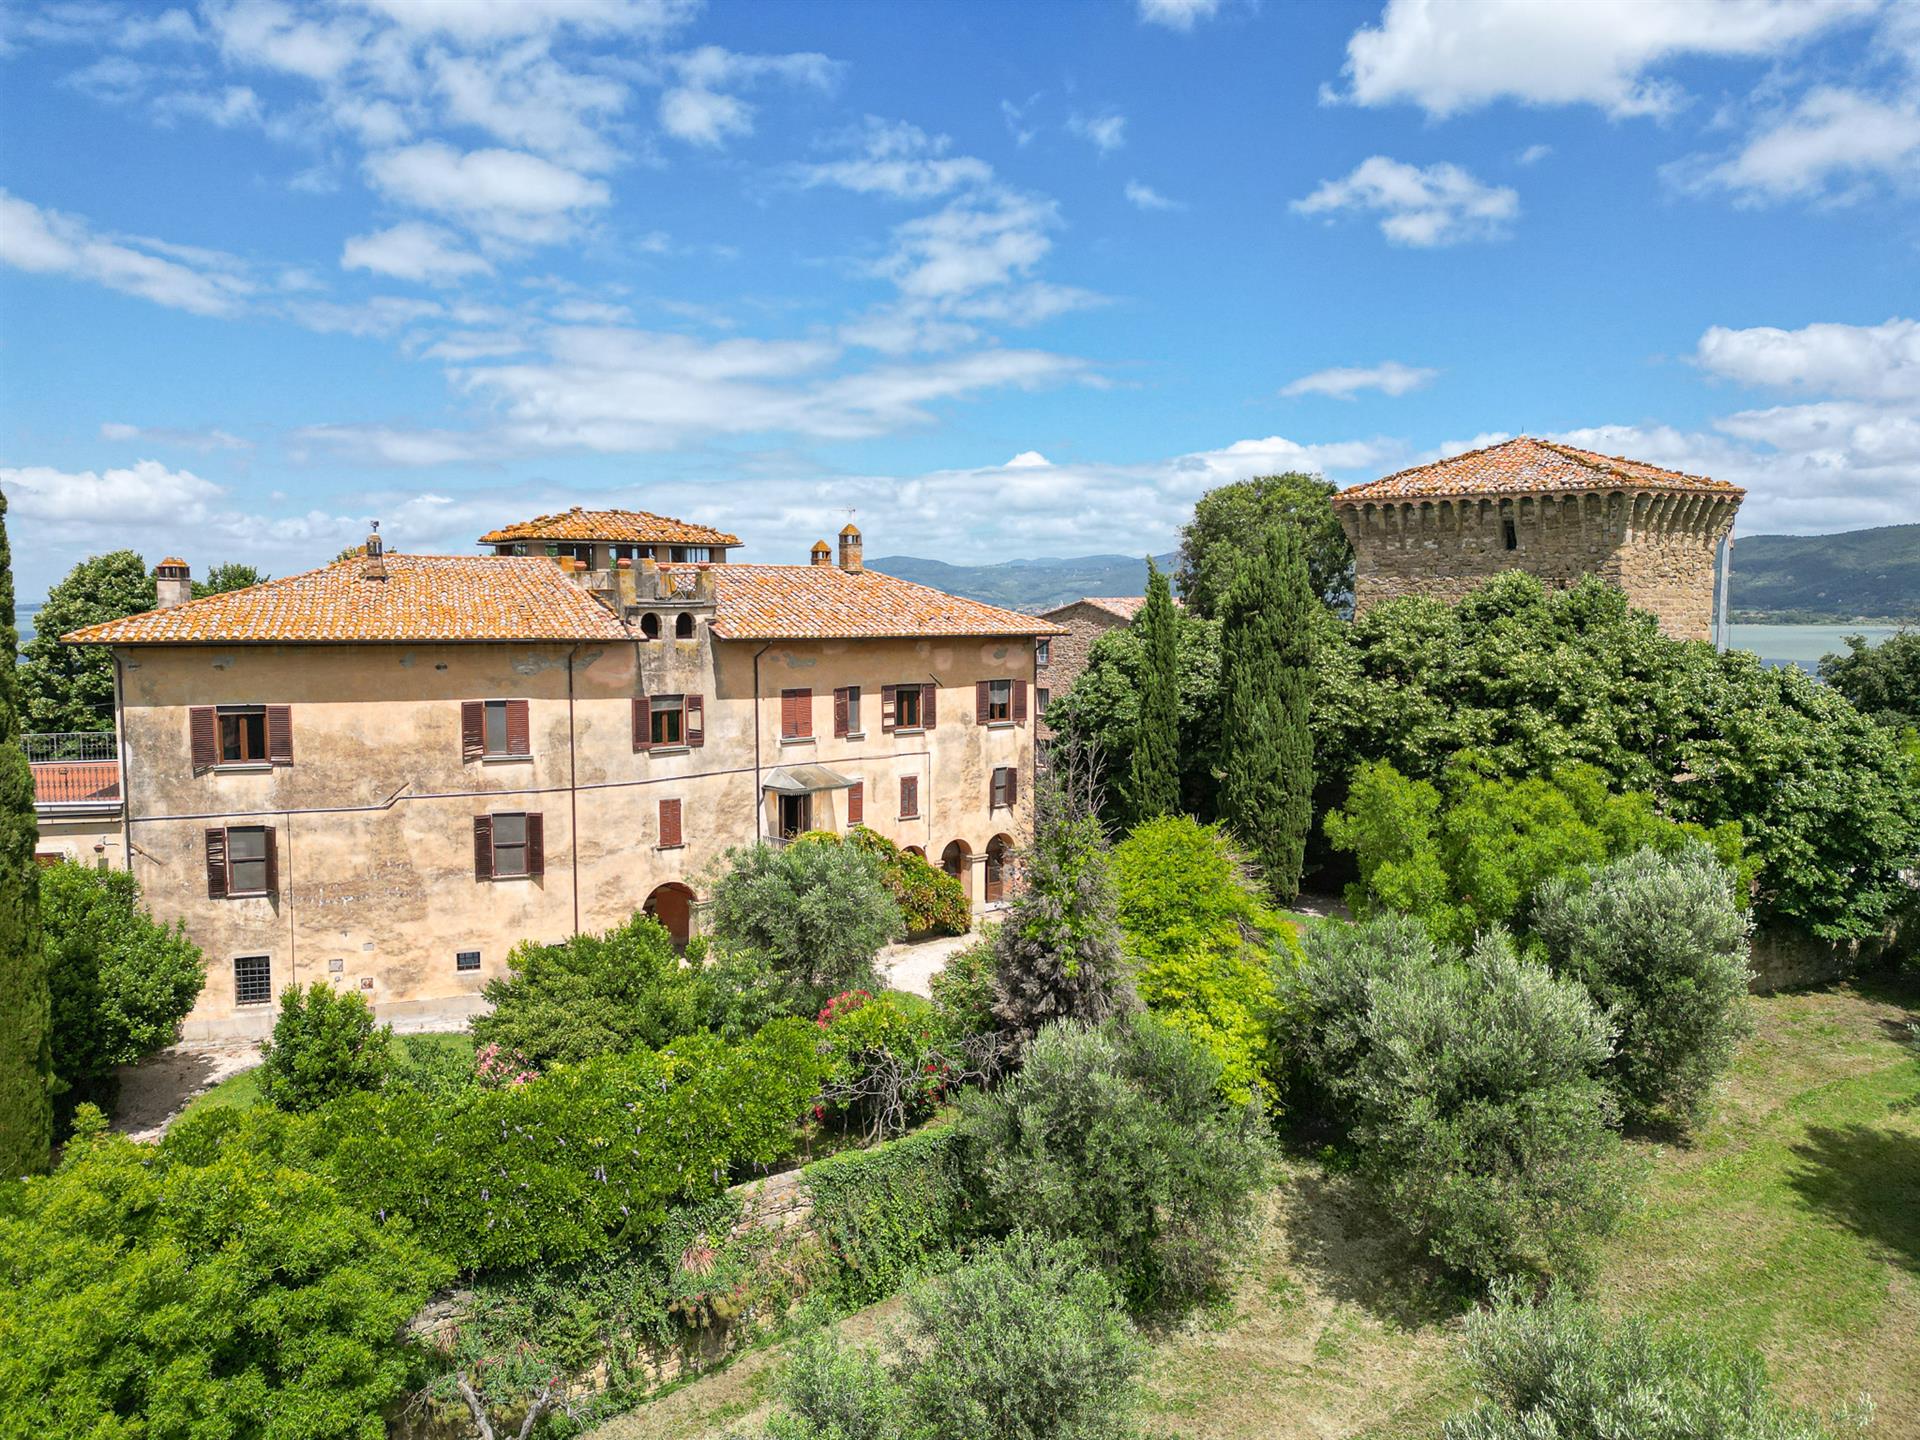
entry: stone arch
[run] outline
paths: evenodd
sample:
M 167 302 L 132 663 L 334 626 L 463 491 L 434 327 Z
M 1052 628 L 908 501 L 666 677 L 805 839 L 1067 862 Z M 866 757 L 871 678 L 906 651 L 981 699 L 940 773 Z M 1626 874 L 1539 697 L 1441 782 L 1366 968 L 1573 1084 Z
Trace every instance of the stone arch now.
M 905 853 L 912 854 L 924 861 L 927 857 L 924 847 L 917 845 L 909 845 L 903 848 Z
M 658 640 L 660 633 L 660 618 L 657 613 L 648 612 L 641 617 L 640 627 L 642 638 L 649 641 Z
M 667 882 L 655 887 L 643 905 L 643 913 L 655 919 L 669 932 L 676 950 L 684 950 L 692 934 L 692 913 L 696 898 L 692 890 L 680 882 Z
M 675 639 L 686 640 L 694 638 L 695 631 L 693 615 L 689 612 L 679 612 L 675 624 Z
M 1003 833 L 994 836 L 989 842 L 986 850 L 984 869 L 984 899 L 989 905 L 1009 899 L 1014 842 L 1011 837 Z
M 971 878 L 972 866 L 972 852 L 964 840 L 956 838 L 947 843 L 941 854 L 940 867 L 945 873 L 959 880 L 970 899 L 972 894 Z

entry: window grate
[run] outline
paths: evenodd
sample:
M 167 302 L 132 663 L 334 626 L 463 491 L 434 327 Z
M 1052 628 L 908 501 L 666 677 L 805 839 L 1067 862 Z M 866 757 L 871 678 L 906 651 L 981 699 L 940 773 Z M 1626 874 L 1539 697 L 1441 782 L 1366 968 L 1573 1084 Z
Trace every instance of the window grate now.
M 236 1005 L 257 1005 L 269 1003 L 272 995 L 271 974 L 271 961 L 269 956 L 247 956 L 234 959 L 235 1001 Z
M 481 967 L 481 952 L 477 950 L 456 952 L 456 971 L 461 972 L 478 972 Z

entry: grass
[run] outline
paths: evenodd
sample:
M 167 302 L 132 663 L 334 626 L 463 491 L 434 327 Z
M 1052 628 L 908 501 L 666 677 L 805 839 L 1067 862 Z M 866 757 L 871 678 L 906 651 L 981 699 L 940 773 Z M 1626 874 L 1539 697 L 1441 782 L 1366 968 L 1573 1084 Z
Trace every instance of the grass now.
M 1755 1000 L 1756 1028 L 1717 1099 L 1713 1118 L 1689 1147 L 1634 1140 L 1645 1174 L 1629 1217 L 1604 1246 L 1594 1295 L 1611 1313 L 1642 1313 L 1762 1350 L 1782 1393 L 1800 1404 L 1827 1408 L 1869 1391 L 1877 1404 L 1876 1440 L 1920 1440 L 1920 1078 L 1906 1024 L 1920 1011 L 1920 981 L 1912 977 Z M 1396 1239 L 1351 1181 L 1306 1159 L 1288 1159 L 1264 1201 L 1263 1225 L 1233 1294 L 1174 1333 L 1156 1335 L 1147 1373 L 1153 1425 L 1189 1440 L 1429 1440 L 1472 1396 L 1459 1345 L 1466 1302 Z M 778 1349 L 755 1353 L 595 1431 L 597 1440 L 696 1440 L 766 1416 Z M 844 1322 L 859 1337 L 879 1332 L 896 1308 L 890 1302 Z
M 256 1066 L 228 1077 L 190 1101 L 182 1113 L 189 1114 L 203 1110 L 225 1108 L 246 1109 L 261 1103 L 260 1069 Z M 470 1034 L 459 1032 L 402 1036 L 392 1037 L 392 1050 L 396 1060 L 404 1057 L 406 1045 L 410 1043 L 426 1050 L 437 1050 L 455 1054 L 470 1062 L 474 1051 L 474 1044 Z

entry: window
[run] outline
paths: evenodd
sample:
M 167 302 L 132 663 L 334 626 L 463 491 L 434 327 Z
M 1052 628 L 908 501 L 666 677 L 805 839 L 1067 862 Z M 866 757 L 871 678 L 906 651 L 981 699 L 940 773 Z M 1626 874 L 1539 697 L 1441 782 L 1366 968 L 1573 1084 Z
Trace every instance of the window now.
M 781 693 L 782 739 L 803 739 L 812 737 L 811 721 L 812 693 L 810 689 L 783 689 Z
M 655 746 L 678 746 L 684 744 L 684 701 L 681 695 L 650 696 L 650 743 Z
M 205 832 L 206 862 L 209 898 L 233 898 L 271 895 L 277 890 L 277 851 L 274 827 L 212 827 Z
M 1027 684 L 1026 680 L 1001 679 L 976 681 L 976 722 L 980 724 L 1024 723 L 1026 719 L 1027 697 Z
M 641 617 L 641 630 L 643 641 L 653 641 L 659 639 L 660 629 L 660 619 L 658 614 L 649 612 Z
M 456 958 L 456 971 L 462 973 L 478 972 L 481 968 L 481 952 L 477 950 L 457 951 Z
M 1046 687 L 1036 687 L 1035 695 L 1036 714 L 1043 715 L 1050 702 L 1050 689 Z
M 1514 520 L 1510 517 L 1503 517 L 1502 522 L 1502 532 L 1505 551 L 1511 551 L 1517 550 L 1517 530 Z
M 679 798 L 660 800 L 658 808 L 659 848 L 676 848 L 683 845 L 682 820 L 682 803 Z
M 918 777 L 909 776 L 900 778 L 900 819 L 915 819 L 919 817 L 918 796 Z
M 988 682 L 988 695 L 987 718 L 989 723 L 1012 720 L 1012 680 L 994 680 Z
M 544 845 L 543 816 L 535 811 L 476 816 L 474 820 L 475 879 L 487 880 L 540 877 L 544 872 Z
M 688 640 L 694 638 L 695 634 L 694 617 L 688 612 L 681 612 L 676 619 L 675 634 L 677 639 Z
M 992 772 L 990 787 L 990 808 L 1011 808 L 1017 801 L 1018 773 L 1015 767 L 996 767 Z
M 1050 664 L 1050 638 L 1038 638 L 1035 645 L 1035 659 L 1038 666 L 1044 667 Z
M 812 829 L 811 794 L 783 794 L 779 796 L 780 838 L 790 840 Z
M 235 1004 L 240 1005 L 265 1005 L 272 999 L 271 961 L 269 956 L 246 956 L 237 958 L 233 961 L 235 993 Z
M 847 806 L 846 821 L 849 826 L 863 825 L 864 821 L 864 782 L 857 781 L 847 789 Z
M 921 691 L 919 686 L 902 686 L 897 688 L 895 696 L 895 716 L 894 729 L 899 730 L 915 730 L 923 728 L 922 719 Z
M 673 561 L 680 563 L 703 564 L 710 562 L 710 547 L 691 546 L 673 547 L 672 552 Z
M 268 760 L 265 707 L 220 707 L 218 714 L 220 753 L 220 763 L 264 763 Z
M 857 686 L 839 687 L 834 692 L 834 733 L 836 737 L 858 736 L 864 733 L 860 710 L 861 702 L 861 687 Z
M 522 700 L 463 701 L 461 712 L 463 760 L 510 758 L 523 758 L 530 755 L 529 702 Z

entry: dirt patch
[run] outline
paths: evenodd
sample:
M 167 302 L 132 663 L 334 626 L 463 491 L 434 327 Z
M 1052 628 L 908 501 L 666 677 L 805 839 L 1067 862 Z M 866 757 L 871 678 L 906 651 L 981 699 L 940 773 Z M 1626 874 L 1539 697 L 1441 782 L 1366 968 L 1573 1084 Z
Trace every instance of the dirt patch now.
M 172 1046 L 137 1064 L 119 1069 L 121 1087 L 112 1128 L 139 1141 L 157 1140 L 191 1100 L 228 1077 L 259 1065 L 258 1043 L 251 1040 L 231 1039 L 215 1041 L 191 1041 Z

